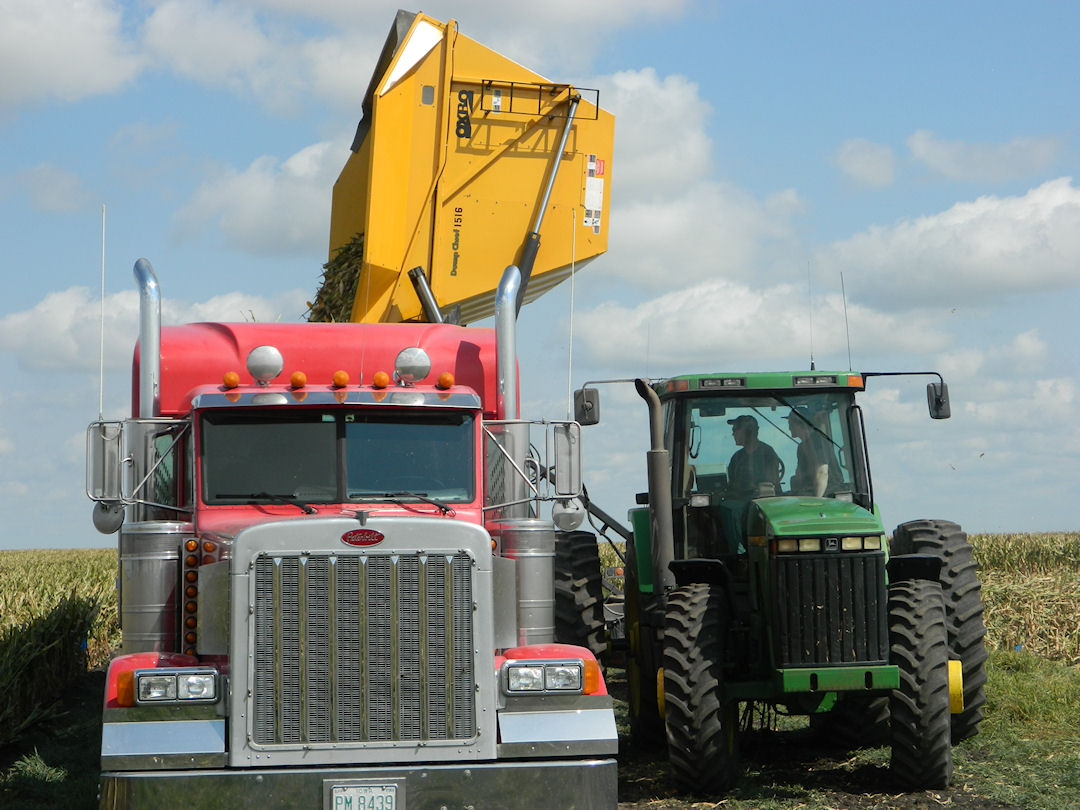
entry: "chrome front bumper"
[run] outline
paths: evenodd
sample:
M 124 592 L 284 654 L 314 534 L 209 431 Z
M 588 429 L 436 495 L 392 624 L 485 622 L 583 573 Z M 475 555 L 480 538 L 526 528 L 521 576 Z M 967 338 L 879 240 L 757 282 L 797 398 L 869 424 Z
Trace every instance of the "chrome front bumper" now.
M 148 771 L 104 771 L 101 776 L 101 810 L 144 808 L 188 810 L 192 808 L 256 808 L 260 810 L 300 810 L 304 808 L 334 810 L 330 805 L 331 786 L 358 781 L 398 785 L 398 798 L 393 810 L 531 810 L 546 808 L 565 810 L 615 809 L 617 805 L 617 772 L 615 759 L 495 762 L 398 767 L 243 769 Z

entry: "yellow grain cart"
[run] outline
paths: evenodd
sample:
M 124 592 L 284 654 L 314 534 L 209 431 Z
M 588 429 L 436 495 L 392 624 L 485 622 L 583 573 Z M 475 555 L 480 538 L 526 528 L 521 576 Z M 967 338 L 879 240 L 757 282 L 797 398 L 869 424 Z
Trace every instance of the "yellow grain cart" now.
M 334 187 L 328 271 L 337 263 L 348 266 L 344 295 L 352 298 L 349 319 L 355 322 L 435 321 L 444 319 L 467 323 L 492 315 L 497 282 L 508 264 L 517 264 L 523 275 L 521 302 L 531 301 L 606 250 L 614 117 L 598 107 L 598 91 L 553 82 L 460 34 L 454 21 L 443 24 L 425 15 L 399 11 L 368 88 L 351 154 Z M 313 306 L 312 319 L 334 319 L 334 312 Z

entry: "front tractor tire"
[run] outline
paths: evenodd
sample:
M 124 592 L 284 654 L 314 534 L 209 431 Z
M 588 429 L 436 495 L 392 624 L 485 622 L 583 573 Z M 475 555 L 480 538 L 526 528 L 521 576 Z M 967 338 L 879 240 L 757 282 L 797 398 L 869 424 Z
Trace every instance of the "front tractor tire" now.
M 987 657 L 981 586 L 971 544 L 958 524 L 941 520 L 919 520 L 902 524 L 894 531 L 890 547 L 890 554 L 930 554 L 938 557 L 943 561 L 940 578 L 945 600 L 950 658 L 961 660 L 963 676 L 964 710 L 952 716 L 951 731 L 954 744 L 975 735 L 983 718 L 986 679 L 985 664 Z
M 667 596 L 664 644 L 664 704 L 669 758 L 674 778 L 683 789 L 693 794 L 714 795 L 727 791 L 738 778 L 740 770 L 738 702 L 725 697 L 723 667 L 728 606 L 724 593 L 714 586 L 698 583 L 671 590 Z
M 948 671 L 948 646 L 945 605 L 940 582 L 916 580 L 893 583 L 889 587 L 889 629 L 892 662 L 899 667 L 900 687 L 892 692 L 890 701 L 891 769 L 897 780 L 910 789 L 935 789 L 947 787 L 952 780 L 952 760 Z

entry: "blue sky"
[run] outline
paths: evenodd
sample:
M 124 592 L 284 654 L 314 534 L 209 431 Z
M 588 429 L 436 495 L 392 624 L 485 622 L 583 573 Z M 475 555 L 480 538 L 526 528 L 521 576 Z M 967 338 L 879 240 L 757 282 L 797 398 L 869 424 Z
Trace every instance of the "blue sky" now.
M 588 379 L 806 367 L 812 348 L 818 368 L 848 368 L 863 370 L 941 370 L 950 384 L 954 416 L 944 423 L 928 420 L 922 381 L 875 380 L 864 400 L 877 494 L 887 525 L 919 517 L 953 518 L 972 531 L 1076 531 L 1078 326 L 1080 303 L 1080 193 L 1076 88 L 1080 6 L 1070 3 L 798 3 L 631 0 L 532 3 L 436 2 L 417 10 L 458 22 L 463 33 L 554 79 L 601 89 L 601 104 L 616 114 L 609 251 L 574 280 L 524 310 L 521 317 L 523 414 L 565 417 L 567 389 Z M 0 547 L 108 546 L 114 541 L 93 531 L 83 486 L 85 426 L 99 414 L 101 206 L 107 207 L 104 415 L 114 417 L 128 410 L 130 356 L 138 317 L 130 266 L 142 255 L 152 260 L 162 284 L 166 320 L 300 319 L 325 261 L 331 184 L 345 161 L 370 74 L 398 4 L 336 0 L 174 0 L 141 2 L 6 0 L 0 38 L 0 257 L 0 371 L 0 506 L 7 519 Z M 644 488 L 645 408 L 630 390 L 607 389 L 601 425 L 586 430 L 586 482 L 595 500 L 620 516 Z

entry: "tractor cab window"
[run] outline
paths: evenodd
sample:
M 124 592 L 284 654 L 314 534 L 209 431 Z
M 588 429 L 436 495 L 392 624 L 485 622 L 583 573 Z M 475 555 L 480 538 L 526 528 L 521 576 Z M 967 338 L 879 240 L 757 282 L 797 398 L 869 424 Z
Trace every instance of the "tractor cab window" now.
M 325 503 L 418 502 L 429 500 L 451 503 L 470 503 L 475 497 L 474 415 L 455 411 L 310 409 L 294 409 L 209 411 L 202 416 L 200 450 L 203 500 L 208 504 L 294 503 L 302 508 Z
M 668 428 L 672 459 L 674 504 L 687 506 L 688 523 L 682 526 L 676 519 L 677 542 L 689 556 L 695 556 L 696 534 L 743 538 L 742 522 L 751 499 L 784 495 L 852 498 L 855 488 L 854 444 L 851 437 L 849 411 L 854 401 L 847 392 L 817 392 L 805 394 L 746 394 L 680 398 L 669 414 Z M 743 550 L 742 541 L 732 540 L 727 551 Z

